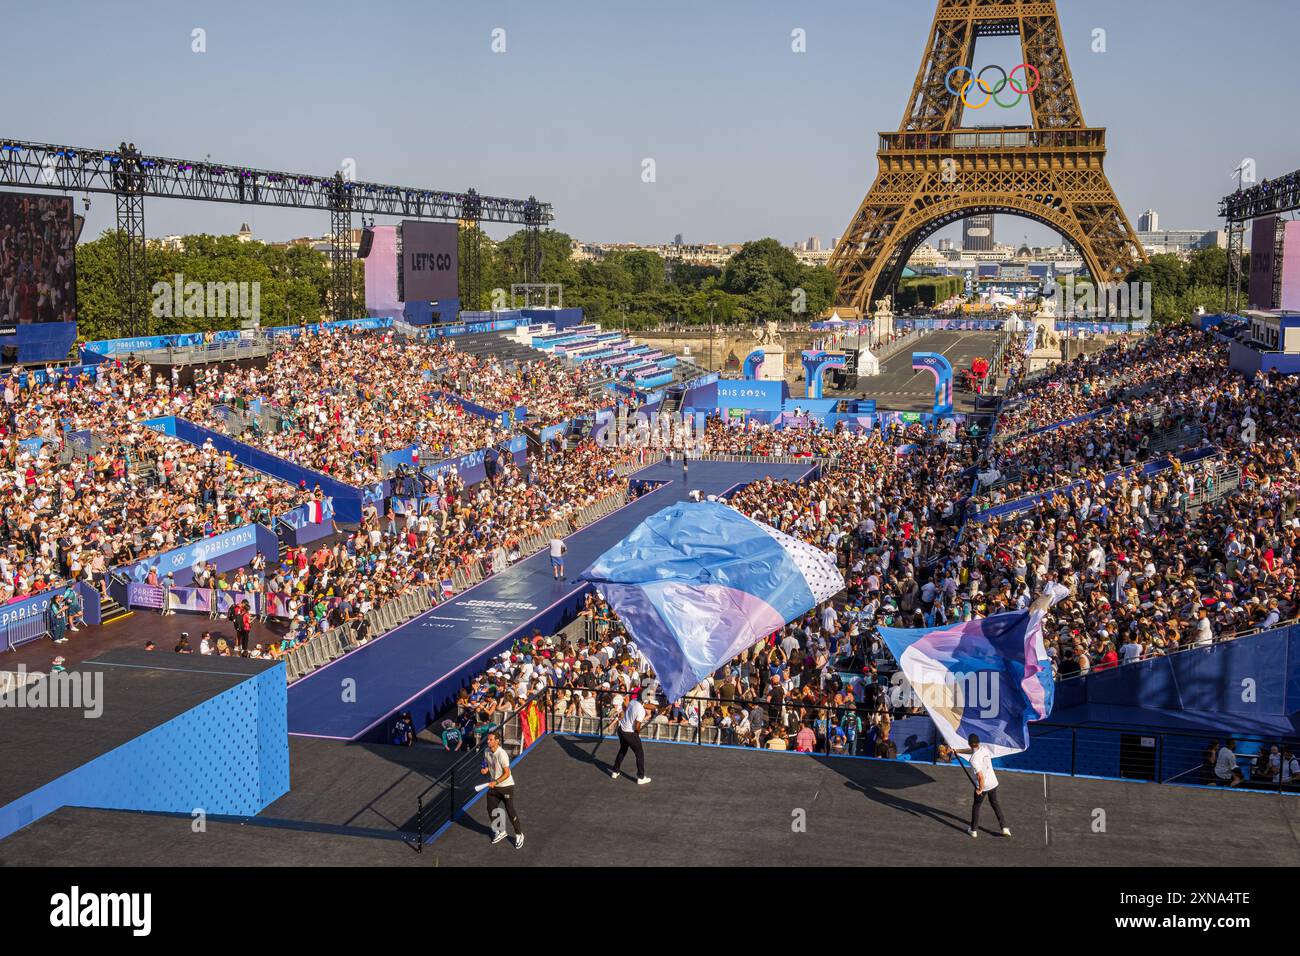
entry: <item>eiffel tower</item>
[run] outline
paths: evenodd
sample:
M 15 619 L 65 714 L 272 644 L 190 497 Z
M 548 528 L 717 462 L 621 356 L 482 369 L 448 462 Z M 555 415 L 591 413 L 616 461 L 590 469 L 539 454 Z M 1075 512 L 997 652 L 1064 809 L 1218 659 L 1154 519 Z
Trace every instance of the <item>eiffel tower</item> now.
M 1147 258 L 1104 173 L 1105 129 L 1086 126 L 1062 41 L 1055 0 L 938 0 L 930 40 L 899 130 L 880 134 L 877 178 L 838 243 L 829 263 L 839 280 L 838 303 L 869 314 L 871 303 L 894 289 L 911 254 L 924 239 L 945 226 L 980 213 L 1021 215 L 1055 229 L 1076 247 L 1094 281 L 1120 281 Z M 981 37 L 1020 36 L 1023 65 L 1007 70 L 995 66 L 973 71 L 976 41 Z M 1027 95 L 1032 119 L 1030 126 L 960 126 L 965 103 L 976 109 L 1014 105 Z

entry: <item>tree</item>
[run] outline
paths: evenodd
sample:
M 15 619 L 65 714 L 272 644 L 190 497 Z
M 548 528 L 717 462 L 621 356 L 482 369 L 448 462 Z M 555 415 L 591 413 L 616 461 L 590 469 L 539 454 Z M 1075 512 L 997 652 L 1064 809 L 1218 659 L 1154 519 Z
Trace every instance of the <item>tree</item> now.
M 722 272 L 723 288 L 734 294 L 749 294 L 759 290 L 760 286 L 773 277 L 784 289 L 790 290 L 798 286 L 802 277 L 802 266 L 791 251 L 772 238 L 766 238 L 745 244 L 727 263 Z

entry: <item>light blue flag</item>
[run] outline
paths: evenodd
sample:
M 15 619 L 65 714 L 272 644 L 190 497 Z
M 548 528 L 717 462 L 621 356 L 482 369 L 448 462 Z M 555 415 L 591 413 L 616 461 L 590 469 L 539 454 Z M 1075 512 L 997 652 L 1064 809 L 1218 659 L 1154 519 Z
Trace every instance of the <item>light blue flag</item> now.
M 724 503 L 679 503 L 645 519 L 625 539 L 601 555 L 582 575 L 617 613 L 641 653 L 649 660 L 668 700 L 681 697 L 728 660 L 842 590 L 845 584 L 832 555 L 743 515 Z

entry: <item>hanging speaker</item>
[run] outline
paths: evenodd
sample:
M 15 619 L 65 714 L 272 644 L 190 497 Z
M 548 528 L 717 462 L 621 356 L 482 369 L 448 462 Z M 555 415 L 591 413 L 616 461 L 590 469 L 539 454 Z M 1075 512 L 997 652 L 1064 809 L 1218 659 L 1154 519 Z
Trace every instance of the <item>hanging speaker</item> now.
M 369 227 L 365 227 L 362 231 L 357 254 L 358 258 L 365 259 L 370 253 L 372 246 L 374 235 L 373 229 Z

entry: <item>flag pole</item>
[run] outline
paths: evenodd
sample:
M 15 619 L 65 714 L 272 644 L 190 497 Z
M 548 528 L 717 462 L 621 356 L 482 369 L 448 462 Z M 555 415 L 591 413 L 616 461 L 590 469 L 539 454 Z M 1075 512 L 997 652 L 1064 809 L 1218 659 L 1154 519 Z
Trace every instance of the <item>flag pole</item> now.
M 953 753 L 972 785 L 973 789 L 978 790 L 978 784 L 968 768 L 960 753 L 954 748 Z

